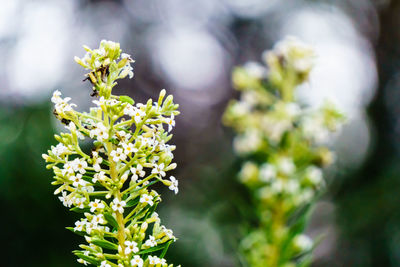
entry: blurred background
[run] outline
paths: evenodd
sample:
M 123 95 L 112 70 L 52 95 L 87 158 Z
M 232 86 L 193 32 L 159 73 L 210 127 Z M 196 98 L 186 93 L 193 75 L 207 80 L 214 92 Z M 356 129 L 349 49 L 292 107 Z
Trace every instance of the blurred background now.
M 84 56 L 83 43 L 95 49 L 102 39 L 120 42 L 123 50 L 134 57 L 134 79 L 121 81 L 115 93 L 129 95 L 139 102 L 156 97 L 162 88 L 173 94 L 182 114 L 178 117 L 173 143 L 177 145 L 176 158 L 178 169 L 174 175 L 180 180 L 180 193 L 175 196 L 169 191 L 162 192 L 164 202 L 159 206 L 161 218 L 179 239 L 170 249 L 168 257 L 171 262 L 185 266 L 238 266 L 236 251 L 242 221 L 240 209 L 246 206 L 246 191 L 237 182 L 235 176 L 239 166 L 231 148 L 233 133 L 221 125 L 221 116 L 229 99 L 236 96 L 230 81 L 231 68 L 250 60 L 259 61 L 262 52 L 287 35 L 293 35 L 314 46 L 318 56 L 309 82 L 298 90 L 299 99 L 311 105 L 318 105 L 328 97 L 347 113 L 349 122 L 334 144 L 338 159 L 335 167 L 328 171 L 329 188 L 317 207 L 308 231 L 312 237 L 324 232 L 326 237 L 315 252 L 314 266 L 400 266 L 400 84 L 400 1 L 390 0 L 267 0 L 114 0 L 0 0 L 0 152 L 1 266 L 79 266 L 71 252 L 83 239 L 63 228 L 74 224 L 77 216 L 65 209 L 53 194 L 51 171 L 47 170 L 41 156 L 55 141 L 52 136 L 63 128 L 54 118 L 49 98 L 54 90 L 59 89 L 83 110 L 89 108 L 91 85 L 82 82 L 84 70 L 73 61 L 73 56 Z

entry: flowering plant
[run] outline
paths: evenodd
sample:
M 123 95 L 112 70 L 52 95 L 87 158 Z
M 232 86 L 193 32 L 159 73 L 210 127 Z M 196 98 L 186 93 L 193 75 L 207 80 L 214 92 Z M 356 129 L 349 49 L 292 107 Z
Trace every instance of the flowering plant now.
M 239 176 L 240 181 L 250 189 L 256 208 L 256 220 L 240 244 L 241 251 L 248 265 L 264 267 L 286 266 L 308 266 L 311 261 L 311 252 L 315 244 L 310 238 L 303 234 L 313 202 L 324 185 L 322 168 L 333 163 L 334 155 L 323 143 L 328 142 L 331 133 L 339 129 L 344 120 L 343 114 L 332 104 L 327 102 L 321 108 L 312 109 L 296 102 L 295 93 L 296 87 L 306 81 L 313 66 L 314 52 L 310 47 L 293 38 L 289 38 L 277 44 L 274 50 L 263 53 L 263 58 L 269 69 L 255 62 L 248 63 L 243 67 L 236 68 L 233 73 L 233 84 L 241 93 L 240 100 L 231 100 L 223 118 L 224 124 L 231 127 L 238 133 L 233 142 L 235 152 L 244 159 Z
M 98 49 L 91 49 L 85 46 L 86 54 L 82 59 L 75 57 L 75 61 L 89 71 L 86 78 L 93 86 L 92 96 L 98 96 L 89 112 L 80 112 L 75 110 L 76 105 L 69 103 L 70 97 L 62 98 L 60 91 L 55 91 L 51 100 L 55 105 L 54 113 L 70 132 L 54 136 L 59 143 L 42 156 L 54 172 L 54 180 L 52 184 L 58 186 L 54 194 L 61 194 L 59 200 L 72 211 L 81 213 L 83 217 L 75 223 L 75 227 L 66 227 L 70 230 L 85 237 L 87 244 L 80 245 L 81 250 L 73 251 L 80 263 L 105 267 L 118 266 L 173 266 L 167 264 L 164 256 L 171 242 L 176 240 L 172 231 L 163 226 L 155 210 L 161 199 L 160 195 L 149 187 L 160 181 L 177 194 L 179 182 L 172 176 L 166 179 L 166 172 L 176 168 L 176 163 L 172 163 L 174 146 L 166 143 L 172 138 L 170 132 L 175 124 L 174 116 L 179 114 L 178 105 L 174 103 L 171 94 L 165 98 L 166 90 L 161 90 L 157 103 L 149 99 L 146 104 L 136 103 L 129 96 L 114 96 L 111 89 L 117 84 L 116 80 L 133 76 L 131 64 L 133 61 L 129 55 L 121 53 L 120 44 L 109 41 L 102 41 Z M 87 151 L 80 145 L 89 139 L 93 149 Z

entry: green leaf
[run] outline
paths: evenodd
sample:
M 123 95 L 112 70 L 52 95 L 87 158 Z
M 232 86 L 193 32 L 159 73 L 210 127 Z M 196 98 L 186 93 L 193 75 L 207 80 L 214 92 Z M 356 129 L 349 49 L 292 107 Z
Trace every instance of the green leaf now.
M 163 258 L 165 255 L 170 245 L 173 241 L 174 240 L 169 240 L 171 241 L 168 241 L 165 247 L 164 248 L 164 249 L 160 255 L 160 258 Z
M 80 252 L 75 252 L 74 250 L 74 254 L 78 257 L 81 258 L 81 259 L 86 261 L 93 265 L 98 266 L 100 265 L 100 260 L 97 260 L 96 258 L 89 256 L 84 255 L 83 253 L 79 251 Z
M 155 247 L 152 247 L 141 251 L 137 254 L 146 254 L 152 252 L 158 251 L 165 248 L 165 247 L 169 246 L 170 242 L 170 241 L 163 244 L 159 245 Z
M 148 183 L 148 184 L 138 188 L 135 189 L 131 192 L 136 192 L 148 187 L 160 181 L 158 180 L 153 180 L 152 182 Z
M 85 232 L 79 231 L 75 231 L 73 227 L 66 227 L 66 229 L 70 230 L 72 232 L 81 236 L 85 236 L 87 234 Z
M 90 208 L 84 208 L 82 209 L 78 207 L 73 207 L 75 208 L 71 208 L 70 211 L 76 212 L 78 213 L 82 213 L 89 212 L 90 210 Z
M 124 102 L 128 103 L 132 105 L 134 104 L 134 100 L 128 96 L 124 95 L 120 95 L 122 96 L 119 96 L 119 100 L 122 102 Z
M 118 223 L 114 217 L 111 213 L 105 213 L 104 216 L 107 221 L 110 225 L 116 229 L 120 228 L 118 227 Z
M 106 249 L 117 250 L 118 250 L 118 246 L 115 244 L 109 241 L 102 239 L 96 238 L 92 238 L 91 243 L 95 245 L 99 246 Z
M 84 175 L 83 177 L 82 175 L 82 179 L 83 179 L 88 182 L 92 183 L 92 181 L 93 177 L 88 176 Z
M 137 198 L 129 200 L 126 204 L 126 207 L 131 207 L 136 205 L 139 201 L 139 197 L 137 197 Z

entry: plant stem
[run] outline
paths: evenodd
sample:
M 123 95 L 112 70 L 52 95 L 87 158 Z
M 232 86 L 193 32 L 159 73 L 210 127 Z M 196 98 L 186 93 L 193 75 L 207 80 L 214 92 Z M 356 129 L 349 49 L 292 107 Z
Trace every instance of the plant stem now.
M 122 249 L 121 254 L 124 255 L 124 251 L 125 249 L 124 245 L 125 241 L 125 228 L 123 214 L 121 214 L 118 210 L 114 212 L 116 213 L 116 219 L 118 224 L 118 228 L 117 237 L 119 244 Z M 115 163 L 110 154 L 112 150 L 112 144 L 108 141 L 106 145 L 107 147 L 107 151 L 110 164 L 110 175 L 112 180 L 116 183 L 118 183 L 118 172 L 117 172 Z M 119 189 L 115 192 L 114 197 L 121 201 L 122 196 L 120 190 L 121 189 Z
M 121 246 L 121 250 L 120 252 L 123 257 L 125 254 L 125 228 L 123 214 L 121 213 L 117 210 L 116 212 L 115 210 L 116 215 L 116 219 L 118 224 L 118 228 L 117 237 L 120 248 Z M 116 184 L 118 185 L 119 183 L 118 171 L 117 170 L 116 164 L 111 156 L 111 152 L 113 149 L 113 145 L 110 141 L 106 141 L 106 148 L 109 162 L 110 166 L 109 167 L 111 180 Z M 106 126 L 108 126 L 110 130 L 109 131 L 110 136 L 112 136 L 112 131 L 113 127 L 112 126 L 113 122 L 111 119 L 109 122 L 109 118 L 107 113 L 105 113 L 105 120 Z M 118 190 L 114 193 L 114 197 L 121 201 L 122 197 L 122 195 L 119 187 Z

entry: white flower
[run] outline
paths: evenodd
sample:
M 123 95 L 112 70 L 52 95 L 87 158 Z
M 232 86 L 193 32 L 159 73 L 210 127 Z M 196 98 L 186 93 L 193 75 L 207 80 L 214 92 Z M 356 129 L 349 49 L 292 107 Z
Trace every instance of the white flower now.
M 162 164 L 157 165 L 159 164 L 154 164 L 154 168 L 153 168 L 151 173 L 154 174 L 159 174 L 163 177 L 167 174 L 164 171 L 164 163 L 160 163 Z
M 131 265 L 134 267 L 143 267 L 143 261 L 139 255 L 135 255 L 132 259 L 131 261 Z
M 121 161 L 126 160 L 127 156 L 126 155 L 122 149 L 123 148 L 118 148 L 115 150 L 111 151 L 110 156 L 111 154 L 111 156 L 115 162 L 119 162 L 121 159 Z
M 92 234 L 91 233 L 93 229 L 94 231 L 95 227 L 92 223 L 88 222 L 86 222 L 86 231 L 88 234 Z
M 108 139 L 109 137 L 108 131 L 107 127 L 103 125 L 104 124 L 100 122 L 96 124 L 96 128 L 90 131 L 89 134 L 91 138 L 94 138 L 94 136 L 97 136 L 97 139 L 102 142 Z
M 159 216 L 157 212 L 153 212 L 151 216 L 151 218 L 154 218 L 156 222 L 160 222 Z
M 149 195 L 145 194 L 143 194 L 140 199 L 140 203 L 148 203 L 151 207 L 154 204 L 153 199 L 153 197 Z
M 93 157 L 93 167 L 96 172 L 100 172 L 101 170 L 101 166 L 99 165 L 103 162 L 103 158 L 99 157 L 98 153 L 97 151 L 93 151 L 92 153 Z
M 131 57 L 129 54 L 125 53 L 121 53 L 121 57 L 122 59 L 126 58 L 130 59 Z
M 73 175 L 68 179 L 70 180 L 74 183 L 73 184 L 74 187 L 83 186 L 86 184 L 86 181 L 82 179 L 82 174 L 78 173 L 80 174 L 74 175 Z
M 132 152 L 135 153 L 139 150 L 138 149 L 134 147 L 135 146 L 131 143 L 127 144 L 126 143 L 122 143 L 122 145 L 124 149 L 124 151 L 126 155 L 130 155 Z
M 76 159 L 72 161 L 72 166 L 75 172 L 79 172 L 79 173 L 83 174 L 87 171 L 84 169 L 88 167 L 87 163 L 84 159 L 80 159 L 76 158 Z
M 260 170 L 260 180 L 264 182 L 268 182 L 272 179 L 276 177 L 276 168 L 272 165 L 268 164 L 264 163 L 266 164 L 261 165 Z
M 74 203 L 76 206 L 77 207 L 82 209 L 83 207 L 84 209 L 84 203 L 86 200 L 86 198 L 74 198 Z
M 62 143 L 58 143 L 60 144 L 57 144 L 57 146 L 52 148 L 52 150 L 51 150 L 54 155 L 58 157 L 68 152 L 68 148 L 64 145 Z
M 311 249 L 313 245 L 313 242 L 308 236 L 301 234 L 295 237 L 293 241 L 295 246 L 301 250 L 302 251 L 310 250 Z
M 61 197 L 58 197 L 61 202 L 62 202 L 65 207 L 69 207 L 73 204 L 71 198 L 70 200 L 67 194 L 65 190 L 64 192 L 63 190 L 62 195 Z
M 88 183 L 86 183 L 86 185 L 81 188 L 89 193 L 95 192 L 94 191 L 94 187 L 92 186 Z
M 321 183 L 323 177 L 321 169 L 314 166 L 311 166 L 306 169 L 306 177 L 312 184 L 317 185 Z
M 83 231 L 83 227 L 84 227 L 86 222 L 84 221 L 76 221 L 75 224 L 74 231 Z
M 100 267 L 111 267 L 111 265 L 106 262 L 108 261 L 102 261 Z
M 170 176 L 170 179 L 172 183 L 169 187 L 169 189 L 175 192 L 175 194 L 177 194 L 179 190 L 178 189 L 178 181 L 174 176 Z
M 133 252 L 133 253 L 137 253 L 139 250 L 138 246 L 137 248 L 137 243 L 133 241 L 125 241 L 125 254 L 129 255 L 129 254 Z
M 301 123 L 302 129 L 304 133 L 307 137 L 312 139 L 317 143 L 325 143 L 328 141 L 330 133 L 328 129 L 322 124 L 324 124 L 322 116 L 315 116 L 311 117 L 307 117 L 303 119 Z
M 295 37 L 290 36 L 276 44 L 274 49 L 277 54 L 285 59 L 296 71 L 301 72 L 309 72 L 314 64 L 314 51 L 312 47 L 302 42 Z
M 234 114 L 239 117 L 243 116 L 249 113 L 251 107 L 248 102 L 243 100 L 244 101 L 240 101 L 236 102 L 231 106 L 231 110 L 232 114 Z M 242 97 L 244 94 L 243 92 Z
M 93 166 L 93 167 L 96 172 L 100 172 L 101 168 L 100 164 L 101 164 L 103 160 L 100 156 L 99 158 L 95 159 Z
M 249 153 L 253 151 L 256 151 L 262 144 L 262 137 L 259 131 L 258 131 L 254 129 L 253 130 L 249 130 L 244 133 L 244 134 L 236 136 L 233 141 L 233 145 L 236 152 L 240 154 L 244 154 Z
M 103 224 L 105 223 L 104 219 L 103 214 L 100 214 L 93 216 L 91 223 L 95 226 L 97 226 L 99 224 Z
M 161 262 L 160 258 L 159 258 L 156 256 L 148 256 L 149 262 L 149 264 L 158 265 L 156 264 L 161 264 Z
M 122 131 L 118 131 L 117 134 L 120 140 L 121 139 L 123 141 L 129 139 L 131 136 L 132 135 L 126 132 L 121 130 Z
M 286 175 L 289 175 L 293 173 L 296 169 L 296 168 L 295 164 L 294 164 L 292 159 L 286 157 L 282 157 L 278 162 L 278 167 L 279 171 Z
M 92 213 L 97 210 L 101 209 L 105 209 L 103 208 L 105 207 L 103 203 L 101 203 L 99 199 L 94 199 L 96 200 L 89 203 L 90 209 L 90 210 Z
M 87 265 L 89 263 L 81 259 L 77 259 L 78 262 L 85 265 L 86 267 Z M 83 254 L 86 256 L 90 255 L 89 254 L 89 251 L 85 251 Z
M 68 104 L 68 102 L 72 99 L 68 97 L 63 99 L 61 98 L 61 94 L 57 89 L 53 94 L 52 98 L 51 99 L 52 102 L 55 103 L 55 109 L 58 114 L 62 114 L 65 112 L 69 112 L 73 110 L 72 107 L 77 105 L 73 104 Z
M 130 80 L 134 75 L 132 66 L 129 63 L 123 67 L 120 73 L 120 78 L 125 78 L 123 77 L 129 76 Z
M 145 171 L 143 171 L 143 169 L 142 165 L 138 164 L 136 165 L 138 166 L 130 168 L 131 171 L 133 175 L 132 178 L 133 181 L 135 181 L 139 178 L 137 177 L 144 177 L 145 175 Z
M 139 108 L 133 108 L 133 112 L 130 116 L 134 118 L 134 120 L 136 123 L 140 123 L 142 120 L 142 118 L 147 114 Z
M 241 169 L 239 173 L 239 179 L 244 183 L 246 183 L 250 181 L 256 177 L 259 171 L 258 168 L 258 166 L 254 163 L 250 161 L 248 161 L 243 164 Z
M 165 226 L 161 226 L 161 228 L 164 234 L 169 238 L 175 240 L 175 236 L 173 235 L 173 231 L 171 229 L 167 229 Z
M 157 246 L 157 242 L 155 241 L 155 237 L 151 235 L 150 234 L 148 241 L 147 239 L 144 245 L 147 247 L 152 247 Z
M 127 104 L 125 108 L 124 109 L 124 114 L 132 117 L 134 116 L 135 110 L 133 106 L 131 104 Z
M 51 100 L 54 104 L 58 104 L 62 102 L 64 100 L 61 97 L 61 92 L 57 90 L 55 92 L 54 90 Z
M 105 104 L 105 100 L 103 96 L 98 100 L 93 100 L 92 102 L 96 105 L 100 107 L 101 106 Z
M 159 157 L 160 156 L 152 156 L 149 160 L 150 163 L 155 164 L 157 161 L 158 163 Z
M 84 260 L 79 258 L 78 260 L 77 258 L 77 262 L 85 265 L 86 267 L 88 263 L 89 262 L 84 261 Z
M 122 214 L 124 211 L 124 207 L 126 206 L 126 202 L 125 201 L 121 201 L 116 198 L 113 201 L 112 205 L 112 209 L 115 211 L 117 211 Z
M 170 118 L 166 118 L 165 121 L 168 125 L 168 132 L 170 132 L 175 125 L 174 114 L 173 115 L 172 113 Z
M 259 79 L 265 78 L 267 74 L 267 70 L 264 66 L 257 62 L 252 61 L 245 63 L 244 66 L 243 66 L 249 75 Z
M 72 175 L 70 174 L 74 174 L 74 168 L 72 162 L 66 162 L 63 167 L 62 171 L 61 171 L 64 176 L 67 174 Z
M 284 186 L 286 188 L 284 188 L 287 193 L 293 194 L 297 193 L 298 189 L 299 191 L 300 186 L 298 182 L 299 181 L 293 180 L 290 180 L 286 181 L 286 182 Z
M 103 181 L 108 177 L 106 176 L 104 171 L 100 171 L 99 173 L 95 173 L 94 176 L 94 178 L 92 180 L 93 183 L 96 183 L 99 179 L 99 181 Z

